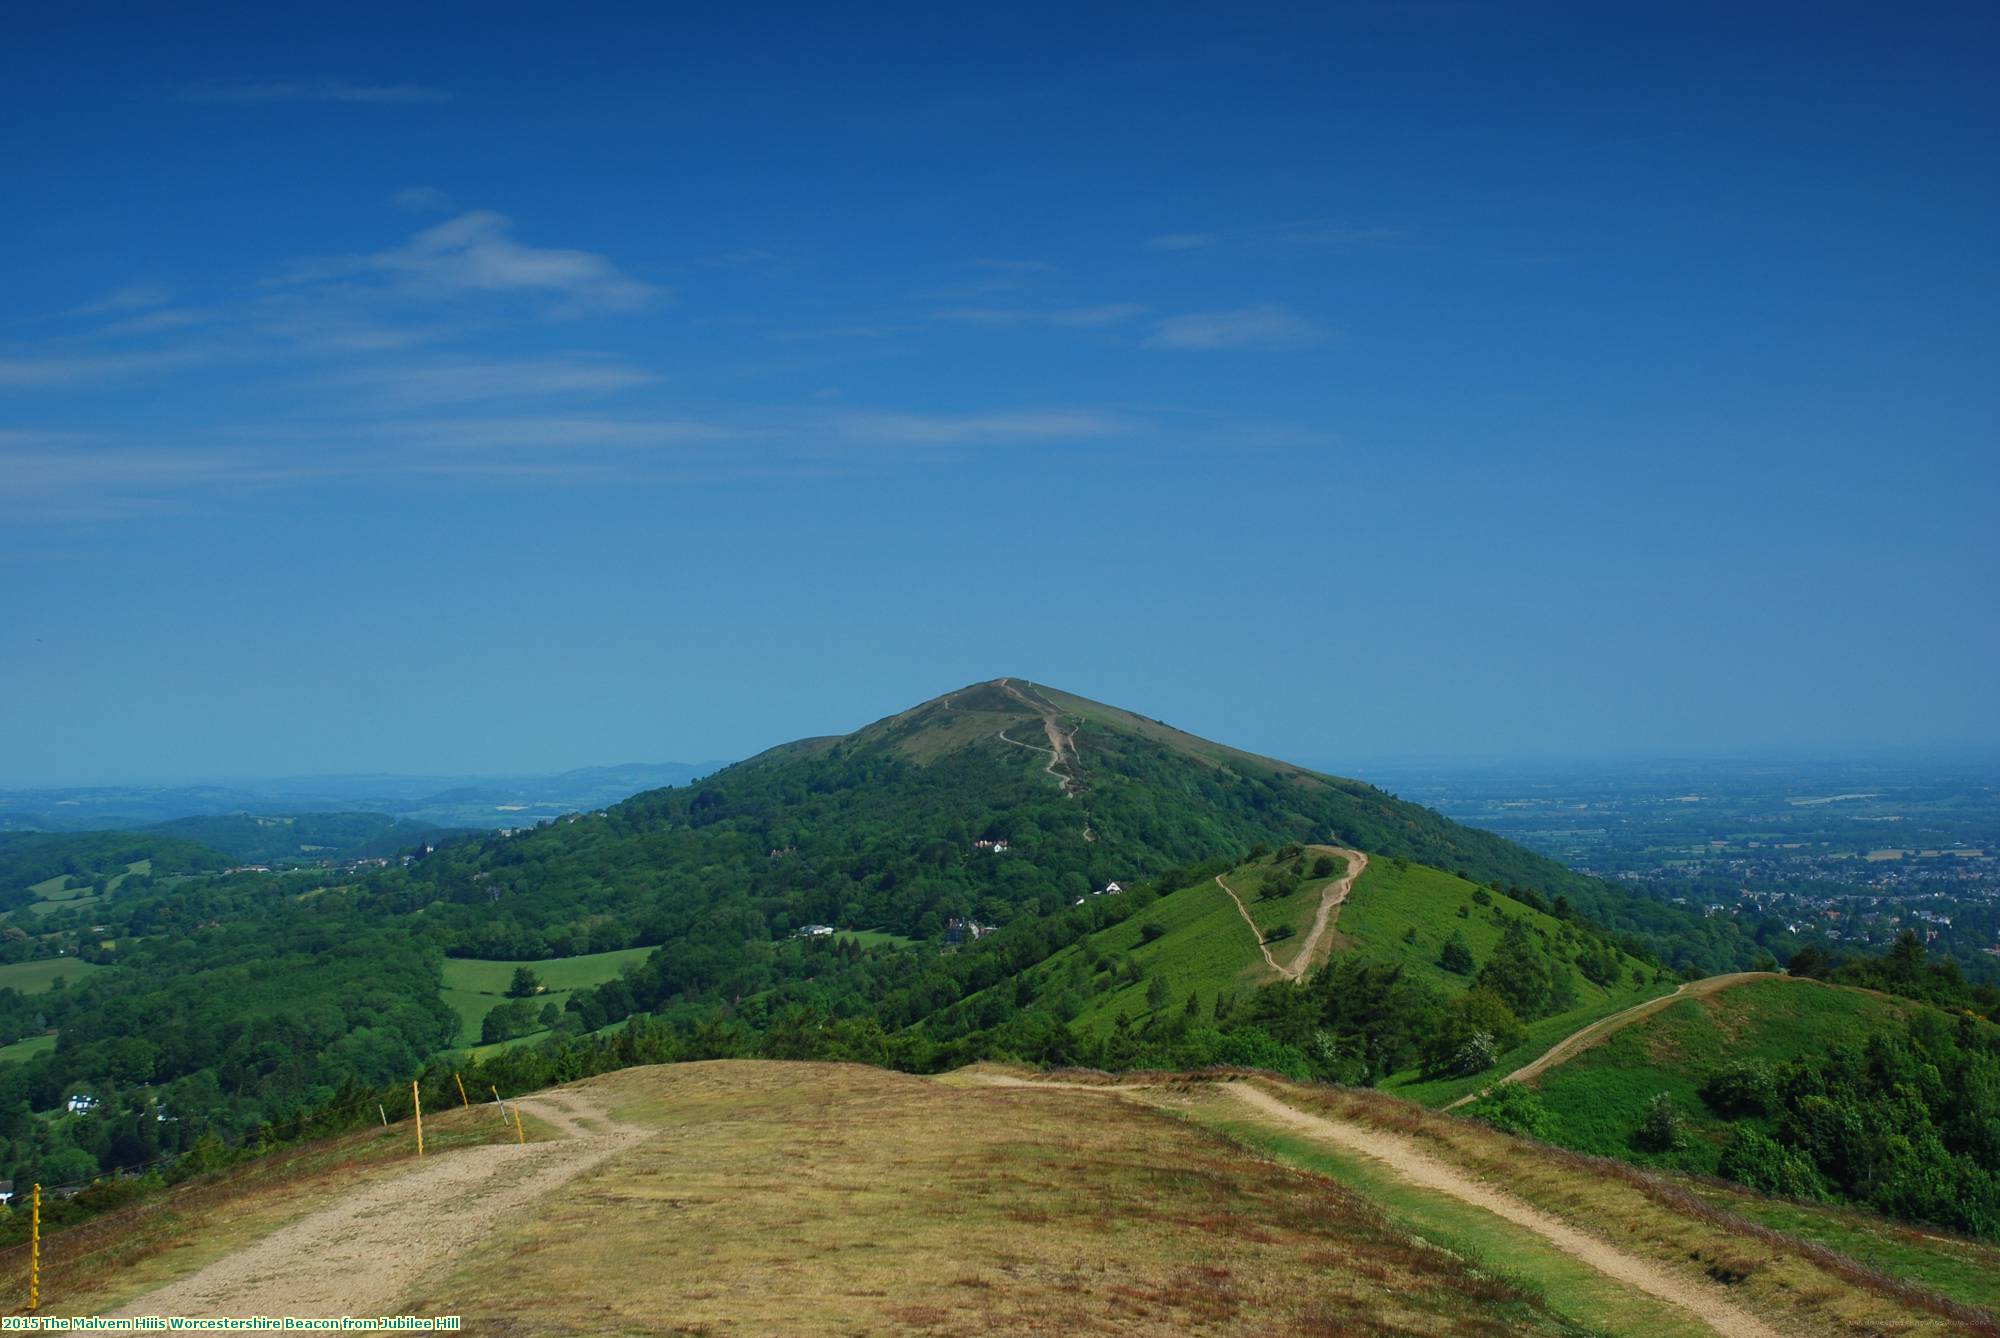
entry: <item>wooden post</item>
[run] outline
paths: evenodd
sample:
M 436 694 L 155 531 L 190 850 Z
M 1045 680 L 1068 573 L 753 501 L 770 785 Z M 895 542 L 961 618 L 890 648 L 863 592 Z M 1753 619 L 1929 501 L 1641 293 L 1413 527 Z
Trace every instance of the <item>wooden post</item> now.
M 500 1097 L 497 1091 L 497 1084 L 489 1087 L 493 1094 L 494 1103 L 504 1127 L 508 1119 L 507 1107 Z
M 380 1116 L 383 1127 L 387 1128 L 389 1123 L 386 1117 L 386 1110 L 384 1105 L 378 1101 L 378 1112 Z
M 514 1121 L 517 1132 L 517 1143 L 524 1144 L 525 1140 L 524 1131 L 522 1127 L 519 1109 L 517 1101 L 514 1106 Z
M 412 1084 L 413 1104 L 415 1116 L 417 1151 L 419 1157 L 424 1156 L 424 1149 L 420 1091 L 419 1082 L 413 1080 Z
M 31 1226 L 31 1260 L 29 1310 L 34 1311 L 39 1307 L 39 1223 L 41 1196 L 41 1186 L 37 1183 L 33 1186 Z
M 469 1098 L 466 1093 L 462 1080 L 459 1074 L 455 1070 L 454 1077 L 455 1081 L 461 1094 L 462 1104 L 464 1108 L 469 1109 Z

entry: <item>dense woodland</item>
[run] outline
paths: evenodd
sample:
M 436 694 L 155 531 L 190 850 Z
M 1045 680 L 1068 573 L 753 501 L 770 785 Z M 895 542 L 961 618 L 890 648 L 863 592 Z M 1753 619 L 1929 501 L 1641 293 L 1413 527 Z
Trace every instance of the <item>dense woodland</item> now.
M 24 907 L 37 899 L 31 888 L 47 880 L 67 877 L 71 886 L 101 894 L 135 862 L 150 861 L 156 873 L 215 871 L 229 863 L 220 852 L 194 841 L 151 832 L 106 832 L 76 833 L 0 832 L 0 912 Z

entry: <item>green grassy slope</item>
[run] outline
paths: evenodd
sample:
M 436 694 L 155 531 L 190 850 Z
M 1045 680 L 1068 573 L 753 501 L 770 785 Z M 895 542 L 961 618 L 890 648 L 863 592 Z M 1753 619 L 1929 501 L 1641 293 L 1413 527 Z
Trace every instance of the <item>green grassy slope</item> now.
M 471 1044 L 480 1040 L 482 1021 L 494 1007 L 507 1002 L 506 991 L 517 968 L 525 966 L 534 971 L 545 988 L 533 999 L 537 1006 L 551 1002 L 560 1010 L 574 991 L 615 979 L 626 964 L 643 961 L 654 949 L 645 947 L 576 956 L 523 961 L 451 958 L 444 961 L 442 997 L 460 1016 L 459 1044 Z
M 1690 1181 L 1690 1189 L 1717 1206 L 1765 1226 L 1830 1248 L 1899 1279 L 1920 1285 L 1962 1303 L 2000 1312 L 2000 1246 L 1901 1223 L 1868 1212 L 1827 1204 L 1807 1203 L 1769 1197 L 1737 1187 Z
M 1206 1010 L 1220 994 L 1242 997 L 1276 978 L 1258 951 L 1258 939 L 1212 877 L 1159 898 L 1142 913 L 1108 927 L 993 988 L 1009 996 L 1027 994 L 1055 1002 L 1079 1032 L 1102 1038 L 1122 1016 L 1137 1023 L 1152 1011 L 1147 998 L 1155 980 L 1165 980 L 1171 1008 L 1181 1008 L 1194 993 Z M 1332 952 L 1402 965 L 1407 974 L 1447 995 L 1464 991 L 1472 981 L 1437 964 L 1445 938 L 1459 932 L 1481 962 L 1499 940 L 1503 916 L 1526 921 L 1532 932 L 1566 958 L 1579 938 L 1570 925 L 1442 871 L 1377 859 L 1362 873 L 1334 922 Z M 1675 985 L 1638 960 L 1620 953 L 1616 980 L 1605 986 L 1591 982 L 1574 964 L 1569 967 L 1569 1007 L 1529 1025 L 1527 1041 L 1503 1057 L 1496 1069 L 1470 1078 L 1423 1081 L 1415 1071 L 1394 1076 L 1386 1086 L 1426 1103 L 1439 1104 L 1486 1083 L 1595 1019 L 1667 992 Z M 1257 892 L 1279 869 L 1273 855 L 1232 868 L 1222 876 L 1267 934 L 1279 924 L 1291 924 L 1302 937 L 1315 914 L 1327 879 L 1305 879 L 1294 894 L 1274 901 L 1260 900 Z M 1270 943 L 1274 956 L 1286 963 L 1302 941 L 1298 936 Z
M 1143 913 L 1101 930 L 996 987 L 1011 996 L 1025 989 L 1036 997 L 1066 997 L 1077 1010 L 1070 1022 L 1081 1032 L 1098 1037 L 1108 1033 L 1120 1016 L 1138 1020 L 1151 1010 L 1146 998 L 1154 980 L 1165 979 L 1174 1008 L 1183 1007 L 1190 993 L 1211 1006 L 1218 995 L 1244 995 L 1276 978 L 1258 950 L 1259 939 L 1213 877 L 1206 877 L 1155 900 Z M 1316 915 L 1325 886 L 1342 875 L 1344 864 L 1336 858 L 1332 877 L 1304 878 L 1291 894 L 1266 900 L 1259 895 L 1266 881 L 1280 872 L 1276 854 L 1234 867 L 1222 876 L 1244 901 L 1265 937 L 1282 924 L 1291 927 L 1293 936 L 1270 942 L 1273 955 L 1281 964 L 1292 961 Z M 1308 871 L 1320 852 L 1308 850 L 1303 862 Z
M 1573 956 L 1576 931 L 1554 916 L 1491 893 L 1453 875 L 1418 865 L 1376 859 L 1356 882 L 1337 923 L 1342 951 L 1401 965 L 1408 976 L 1450 994 L 1465 990 L 1472 978 L 1446 970 L 1438 961 L 1446 941 L 1455 933 L 1465 940 L 1476 966 L 1486 961 L 1501 937 L 1503 917 L 1525 921 L 1537 940 L 1560 950 L 1555 956 Z M 1560 1038 L 1598 1018 L 1669 991 L 1677 982 L 1657 979 L 1654 969 L 1620 952 L 1616 978 L 1606 986 L 1592 982 L 1573 964 L 1568 967 L 1568 990 L 1575 1002 L 1557 1013 L 1528 1023 L 1526 1042 L 1501 1057 L 1494 1070 L 1470 1077 L 1426 1081 L 1413 1072 L 1396 1075 L 1384 1087 L 1427 1104 L 1440 1104 L 1479 1087 L 1537 1055 Z
M 1694 1138 L 1684 1164 L 1711 1172 L 1726 1140 L 1727 1125 L 1709 1112 L 1697 1093 L 1708 1076 L 1728 1063 L 1784 1060 L 1821 1054 L 1835 1044 L 1857 1042 L 1873 1032 L 1895 1029 L 1922 1007 L 1912 1002 L 1807 980 L 1760 980 L 1706 996 L 1682 999 L 1541 1075 L 1536 1085 L 1556 1122 L 1555 1141 L 1583 1151 L 1631 1157 L 1629 1139 L 1655 1094 L 1667 1092 L 1689 1120 Z
M 1165 978 L 1177 1007 L 1192 992 L 1211 1004 L 1218 994 L 1244 994 L 1273 978 L 1258 951 L 1257 940 L 1224 891 L 1208 878 L 1164 897 L 1139 916 L 1091 935 L 1083 944 L 1064 949 L 1028 975 L 1037 993 L 1071 991 L 1087 1000 L 1071 1025 L 1088 1034 L 1105 1035 L 1120 1015 L 1137 1019 L 1150 1010 L 1145 997 L 1152 979 Z M 1125 980 L 1120 969 L 1128 955 L 1143 974 L 1138 980 Z M 1247 882 L 1258 873 L 1254 866 L 1232 870 L 1225 878 Z M 1156 925 L 1165 932 L 1150 943 L 1144 938 L 1146 925 Z
M 28 996 L 48 991 L 57 979 L 66 979 L 71 987 L 79 984 L 88 976 L 106 968 L 72 957 L 65 956 L 0 965 L 0 988 L 13 988 Z

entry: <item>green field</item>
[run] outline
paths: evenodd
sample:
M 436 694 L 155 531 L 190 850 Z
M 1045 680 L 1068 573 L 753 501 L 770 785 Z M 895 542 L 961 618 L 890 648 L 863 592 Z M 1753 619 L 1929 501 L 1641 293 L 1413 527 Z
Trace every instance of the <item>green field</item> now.
M 549 1038 L 553 1033 L 543 1030 L 487 1045 L 471 1046 L 469 1053 L 475 1060 L 483 1060 L 493 1055 L 519 1046 L 536 1044 Z M 629 1017 L 592 1032 L 580 1033 L 580 1037 L 602 1037 L 616 1034 L 629 1025 Z
M 904 949 L 918 946 L 920 941 L 880 930 L 840 930 L 832 936 L 835 940 L 851 941 L 864 948 L 885 947 Z
M 107 882 L 107 894 L 116 892 L 126 879 L 135 876 L 149 876 L 152 871 L 152 859 L 142 859 L 128 864 L 125 872 L 114 876 Z
M 65 978 L 72 987 L 79 984 L 89 975 L 105 968 L 71 957 L 59 957 L 0 965 L 0 988 L 13 988 L 28 996 L 50 990 L 56 978 Z
M 148 858 L 127 863 L 124 871 L 107 879 L 105 894 L 89 893 L 90 883 L 76 881 L 68 875 L 58 875 L 29 886 L 26 890 L 37 899 L 27 907 L 35 915 L 48 915 L 59 911 L 79 909 L 101 902 L 116 891 L 125 880 L 133 876 L 148 875 L 152 872 L 152 861 Z
M 459 1045 L 478 1042 L 484 1018 L 496 1006 L 507 1001 L 505 993 L 517 968 L 525 966 L 536 973 L 545 989 L 536 998 L 537 1003 L 553 1003 L 560 1011 L 574 991 L 615 979 L 625 964 L 642 962 L 655 949 L 640 947 L 596 954 L 526 961 L 449 958 L 443 964 L 443 998 L 460 1015 Z
M 103 895 L 76 895 L 65 899 L 36 901 L 27 907 L 34 915 L 43 916 L 50 915 L 60 911 L 78 910 L 107 900 Z
M 1709 1112 L 1697 1093 L 1708 1076 L 1728 1063 L 1779 1061 L 1822 1054 L 1836 1044 L 1857 1042 L 1873 1032 L 1894 1029 L 1919 1006 L 1860 990 L 1826 985 L 1810 980 L 1759 980 L 1709 995 L 1682 999 L 1543 1074 L 1536 1084 L 1557 1124 L 1556 1141 L 1585 1152 L 1629 1157 L 1628 1140 L 1655 1094 L 1669 1092 L 1696 1136 L 1685 1158 L 1690 1169 L 1712 1171 L 1728 1126 Z
M 52 1033 L 25 1038 L 5 1046 L 0 1046 L 0 1063 L 15 1061 L 24 1061 L 53 1049 L 57 1039 Z
M 72 880 L 68 874 L 60 874 L 29 886 L 26 891 L 38 900 L 58 901 L 80 893 L 84 885 L 80 884 L 75 888 L 71 887 Z

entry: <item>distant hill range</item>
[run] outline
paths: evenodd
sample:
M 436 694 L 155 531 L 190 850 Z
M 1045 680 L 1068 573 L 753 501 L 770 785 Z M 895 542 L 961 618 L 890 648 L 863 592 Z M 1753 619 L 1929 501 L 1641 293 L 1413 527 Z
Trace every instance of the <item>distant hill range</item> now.
M 0 790 L 0 831 L 64 832 L 137 829 L 184 818 L 247 815 L 373 813 L 448 828 L 500 828 L 526 826 L 567 813 L 600 808 L 647 790 L 683 784 L 720 769 L 722 762 L 687 763 L 665 762 L 586 767 L 547 775 L 457 776 L 346 775 L 289 777 L 187 786 L 112 786 Z

